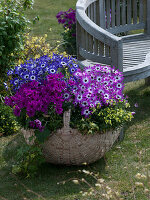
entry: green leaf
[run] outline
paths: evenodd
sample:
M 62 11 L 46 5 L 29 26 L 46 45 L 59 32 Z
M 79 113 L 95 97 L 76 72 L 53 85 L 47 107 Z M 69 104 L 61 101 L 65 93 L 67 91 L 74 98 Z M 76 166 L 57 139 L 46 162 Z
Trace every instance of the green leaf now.
M 37 139 L 40 143 L 43 143 L 50 134 L 50 133 L 49 129 L 47 129 L 45 128 L 43 132 L 38 131 L 40 130 L 35 130 L 35 135 Z

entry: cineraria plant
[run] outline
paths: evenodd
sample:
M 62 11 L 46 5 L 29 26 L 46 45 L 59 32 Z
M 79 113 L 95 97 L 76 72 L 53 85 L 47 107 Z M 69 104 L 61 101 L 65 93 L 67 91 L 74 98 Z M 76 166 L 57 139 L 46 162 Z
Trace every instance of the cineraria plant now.
M 123 123 L 132 119 L 134 113 L 126 110 L 130 106 L 123 94 L 123 87 L 124 89 L 123 80 L 123 74 L 117 70 L 113 68 L 106 66 L 101 66 L 97 64 L 97 65 L 89 67 L 85 67 L 84 72 L 79 69 L 73 74 L 76 78 L 76 83 L 73 87 L 72 93 L 73 93 L 75 97 L 73 103 L 80 111 L 76 117 L 78 111 L 74 110 L 72 117 L 74 123 L 71 123 L 72 126 L 78 128 L 84 132 L 93 133 L 96 131 L 103 131 L 117 127 L 121 126 Z M 77 122 L 76 119 L 77 118 Z
M 76 11 L 71 8 L 69 10 L 64 12 L 62 11 L 59 12 L 56 16 L 56 17 L 58 21 L 58 23 L 63 25 L 64 31 L 62 34 L 63 35 L 64 45 L 63 45 L 65 49 L 67 52 L 68 53 L 72 55 L 76 55 L 76 22 L 75 13 Z
M 77 103 L 82 109 L 82 114 L 86 116 L 90 115 L 92 111 L 89 109 L 95 107 L 98 105 L 101 107 L 106 106 L 110 104 L 112 99 L 116 102 L 120 99 L 121 100 L 123 99 L 123 95 L 122 92 L 124 87 L 122 83 L 123 77 L 122 73 L 121 73 L 117 70 L 109 68 L 111 67 L 105 66 L 96 65 L 91 67 L 86 67 L 84 71 L 82 72 L 79 68 L 74 74 L 77 79 L 77 83 L 74 87 L 73 93 L 75 94 L 75 98 L 74 102 L 75 106 Z
M 48 74 L 54 74 L 58 72 L 62 72 L 65 76 L 67 78 L 68 76 L 72 76 L 73 78 L 73 73 L 77 70 L 78 66 L 76 63 L 77 62 L 75 58 L 74 58 L 70 56 L 66 57 L 62 56 L 64 55 L 54 54 L 54 52 L 52 57 L 50 57 L 46 55 L 39 57 L 41 58 L 34 59 L 30 59 L 25 62 L 25 63 L 8 70 L 7 75 L 8 75 L 10 79 L 10 83 L 13 91 L 17 91 L 23 83 L 27 83 L 27 82 L 35 80 L 39 82 L 40 83 L 43 81 Z

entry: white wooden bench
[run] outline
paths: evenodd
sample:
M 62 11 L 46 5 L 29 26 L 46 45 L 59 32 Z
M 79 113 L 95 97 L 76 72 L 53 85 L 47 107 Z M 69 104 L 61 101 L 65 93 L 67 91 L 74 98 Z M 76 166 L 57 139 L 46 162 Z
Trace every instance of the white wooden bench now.
M 124 81 L 127 82 L 133 81 L 145 78 L 147 82 L 150 82 L 150 78 L 146 78 L 150 76 L 150 0 L 78 0 L 76 6 L 77 32 L 77 51 L 79 63 L 82 65 L 89 65 L 93 63 L 99 63 L 113 66 L 123 72 L 124 76 Z M 144 33 L 119 37 L 118 34 L 125 33 L 129 31 L 135 30 L 139 30 L 144 29 Z

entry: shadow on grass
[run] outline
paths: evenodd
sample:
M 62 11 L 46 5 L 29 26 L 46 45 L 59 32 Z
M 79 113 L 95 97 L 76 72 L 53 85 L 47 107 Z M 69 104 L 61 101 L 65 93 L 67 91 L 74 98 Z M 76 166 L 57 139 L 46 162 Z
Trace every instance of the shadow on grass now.
M 142 123 L 142 121 L 146 121 L 150 116 L 150 86 L 145 86 L 144 81 L 145 80 L 140 80 L 142 81 L 138 81 L 130 83 L 127 84 L 127 90 L 125 87 L 125 94 L 129 97 L 128 99 L 131 105 L 130 111 L 131 110 L 136 112 L 136 114 L 133 120 L 129 123 L 128 123 L 127 127 L 129 127 L 131 125 L 138 123 Z M 138 105 L 138 107 L 135 107 L 134 104 L 137 103 Z
M 95 181 L 91 176 L 87 175 L 82 172 L 83 169 L 91 171 L 98 172 L 102 177 L 105 172 L 105 167 L 106 163 L 104 158 L 100 159 L 99 161 L 87 166 L 70 166 L 56 165 L 45 163 L 41 166 L 36 177 L 34 178 L 30 178 L 26 179 L 21 176 L 17 175 L 13 175 L 11 172 L 11 167 L 15 161 L 15 156 L 18 148 L 25 142 L 22 136 L 18 134 L 12 141 L 8 143 L 3 152 L 3 156 L 6 162 L 7 162 L 7 166 L 3 167 L 0 171 L 3 180 L 1 186 L 2 187 L 1 191 L 2 191 L 1 195 L 5 198 L 11 200 L 20 200 L 24 198 L 38 199 L 59 199 L 63 197 L 67 197 L 78 194 L 81 190 L 83 191 L 89 188 L 86 184 L 81 181 L 78 185 L 73 183 L 72 180 L 76 179 L 80 180 L 85 177 L 89 183 L 94 186 Z M 81 172 L 78 171 L 81 170 Z

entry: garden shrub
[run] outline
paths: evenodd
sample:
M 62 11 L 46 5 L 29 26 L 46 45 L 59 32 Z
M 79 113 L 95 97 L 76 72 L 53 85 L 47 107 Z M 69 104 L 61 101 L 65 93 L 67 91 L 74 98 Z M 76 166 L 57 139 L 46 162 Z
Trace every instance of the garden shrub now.
M 17 133 L 19 129 L 19 125 L 16 121 L 16 118 L 13 113 L 11 108 L 10 108 L 2 103 L 0 103 L 0 135 L 4 135 L 6 136 L 12 134 Z
M 40 56 L 49 55 L 47 56 L 52 57 L 53 53 L 58 54 L 59 52 L 59 48 L 60 44 L 59 44 L 55 47 L 51 47 L 51 45 L 46 41 L 47 35 L 46 33 L 43 37 L 35 36 L 31 36 L 28 34 L 26 34 L 24 50 L 23 51 L 22 56 L 19 60 L 19 64 L 25 63 L 23 62 L 31 58 L 36 59 L 42 57 Z M 62 52 L 63 55 L 66 56 L 67 56 L 67 54 L 66 52 Z
M 41 149 L 38 145 L 33 145 L 31 146 L 26 144 L 22 134 L 17 134 L 8 144 L 5 149 L 3 153 L 3 156 L 6 162 L 11 168 L 12 173 L 21 175 L 27 178 L 28 177 L 32 177 L 36 175 L 40 165 L 46 160 L 43 157 L 43 155 Z
M 1 0 L 0 7 L 0 77 L 4 76 L 7 69 L 12 65 L 14 65 L 17 60 L 23 49 L 25 32 L 26 32 L 27 28 L 29 22 L 25 16 L 25 13 L 26 9 L 31 8 L 33 1 L 34 0 L 24 0 L 20 1 L 14 0 Z
M 38 172 L 39 167 L 45 160 L 43 156 L 41 148 L 37 145 L 32 145 L 30 146 L 25 143 L 17 149 L 16 155 L 15 157 L 16 161 L 14 165 L 12 167 L 12 172 L 15 174 L 21 174 L 27 178 L 30 177 L 35 177 L 33 176 L 37 175 L 37 170 Z

